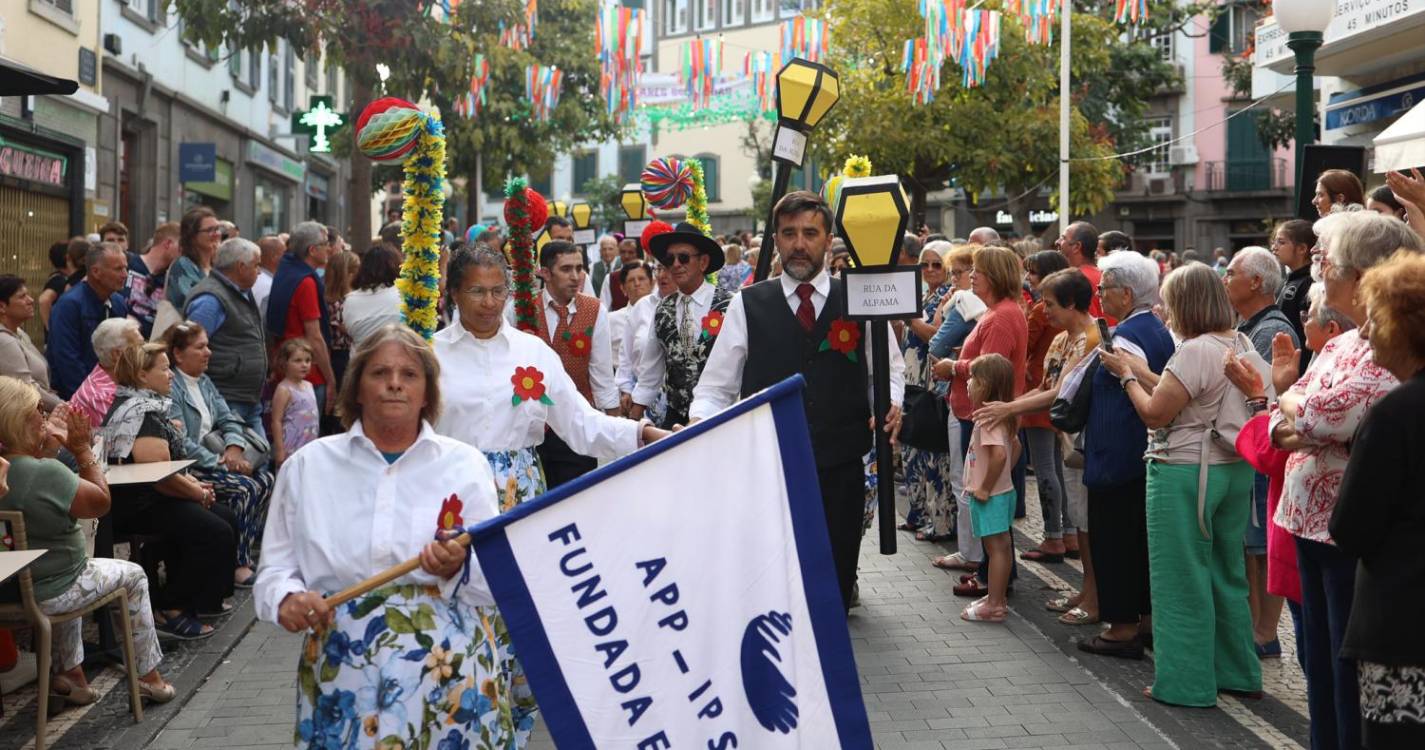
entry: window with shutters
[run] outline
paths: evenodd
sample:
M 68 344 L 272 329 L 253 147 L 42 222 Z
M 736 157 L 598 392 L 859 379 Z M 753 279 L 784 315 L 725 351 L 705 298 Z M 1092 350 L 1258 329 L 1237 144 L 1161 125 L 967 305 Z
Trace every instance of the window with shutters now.
M 708 202 L 720 202 L 720 161 L 716 155 L 708 153 L 694 155 L 700 163 L 704 173 L 704 184 Z
M 281 91 L 280 90 L 280 60 L 275 48 L 273 54 L 268 56 L 267 84 L 268 88 L 268 98 L 270 103 L 275 107 L 279 104 Z
M 725 27 L 742 25 L 746 20 L 746 13 L 748 0 L 723 0 L 722 9 L 722 25 Z
M 1230 2 L 1219 7 L 1209 31 L 1209 52 L 1216 54 L 1243 54 L 1254 44 L 1255 26 L 1261 16 L 1261 10 L 1254 5 L 1241 2 Z
M 285 44 L 284 58 L 285 62 L 284 70 L 283 101 L 284 109 L 289 112 L 294 110 L 295 100 L 295 82 L 296 78 L 295 65 L 295 54 L 290 44 Z
M 303 61 L 305 80 L 309 95 L 313 95 L 317 94 L 320 81 L 320 62 L 316 55 L 311 55 L 310 58 Z
M 1169 155 L 1169 144 L 1173 137 L 1172 118 L 1168 117 L 1148 118 L 1150 141 L 1160 146 L 1147 154 L 1147 159 L 1144 163 L 1144 169 L 1147 174 L 1157 176 L 1169 174 L 1171 170 Z
M 39 3 L 51 6 L 60 12 L 69 15 L 73 15 L 73 0 L 38 0 Z
M 633 145 L 619 146 L 619 176 L 622 183 L 640 183 L 643 169 L 647 162 L 647 149 L 645 145 Z
M 572 192 L 576 195 L 585 195 L 586 186 L 598 177 L 598 151 L 590 150 L 574 154 L 572 161 Z
M 687 33 L 689 29 L 689 0 L 665 0 L 662 6 L 663 12 L 663 27 L 665 35 L 675 35 Z
M 262 56 L 258 50 L 249 50 L 245 53 L 248 59 L 248 86 L 254 91 L 260 88 L 262 79 Z
M 751 22 L 758 23 L 773 20 L 775 16 L 775 0 L 750 0 L 751 4 Z
M 695 12 L 696 18 L 695 28 L 699 31 L 706 31 L 714 29 L 717 24 L 717 8 L 718 0 L 692 0 L 695 4 Z

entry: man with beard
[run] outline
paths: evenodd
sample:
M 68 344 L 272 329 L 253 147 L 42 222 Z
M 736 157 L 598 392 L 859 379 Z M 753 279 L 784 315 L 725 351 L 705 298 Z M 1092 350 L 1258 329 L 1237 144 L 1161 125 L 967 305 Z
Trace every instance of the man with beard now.
M 716 342 L 694 392 L 689 422 L 709 417 L 736 401 L 799 372 L 807 381 L 803 397 L 835 568 L 844 606 L 850 602 L 860 544 L 864 509 L 863 457 L 872 447 L 873 427 L 869 341 L 865 325 L 844 320 L 843 282 L 828 275 L 824 261 L 832 239 L 832 215 L 826 203 L 814 193 L 799 190 L 783 197 L 774 208 L 772 222 L 777 250 L 782 261 L 783 276 L 748 286 L 730 302 Z M 888 342 L 891 401 L 886 427 L 894 440 L 899 428 L 905 362 L 892 338 Z

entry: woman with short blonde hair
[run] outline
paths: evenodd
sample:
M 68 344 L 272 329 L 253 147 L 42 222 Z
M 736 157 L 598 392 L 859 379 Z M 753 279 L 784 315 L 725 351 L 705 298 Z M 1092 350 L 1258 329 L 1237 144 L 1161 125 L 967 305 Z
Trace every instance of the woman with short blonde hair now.
M 77 520 L 99 518 L 110 511 L 111 498 L 103 470 L 91 447 L 91 428 L 85 416 L 60 403 L 47 419 L 40 410 L 41 395 L 32 384 L 0 375 L 0 441 L 5 447 L 5 460 L 9 461 L 8 488 L 0 497 L 0 510 L 22 512 L 30 548 L 49 551 L 31 565 L 35 596 L 46 615 L 71 612 L 123 588 L 127 590 L 127 606 L 135 637 L 135 664 L 140 675 L 140 694 L 157 702 L 169 702 L 176 694 L 172 685 L 166 684 L 156 669 L 162 657 L 156 635 L 144 570 L 130 561 L 87 557 L 85 536 Z M 100 696 L 88 683 L 82 665 L 84 654 L 80 619 L 53 624 L 54 675 L 39 675 L 39 695 L 74 705 L 92 704 Z M 61 443 L 57 436 L 62 427 L 63 443 L 79 464 L 78 476 L 54 457 Z
M 1161 292 L 1165 308 L 1168 314 L 1167 325 L 1183 339 L 1190 339 L 1207 333 L 1230 331 L 1233 327 L 1233 313 L 1221 280 L 1214 272 L 1207 274 L 1191 268 L 1183 268 L 1170 273 L 1164 280 Z

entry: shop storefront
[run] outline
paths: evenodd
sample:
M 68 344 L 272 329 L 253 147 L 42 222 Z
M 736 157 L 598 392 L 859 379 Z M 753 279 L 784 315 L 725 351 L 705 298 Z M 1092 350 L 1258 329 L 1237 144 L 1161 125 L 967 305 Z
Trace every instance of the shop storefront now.
M 307 172 L 305 164 L 255 140 L 248 141 L 247 157 L 249 165 L 252 169 L 254 203 L 251 236 L 259 236 L 289 232 L 296 222 L 293 212 L 294 202 L 298 189 L 306 182 Z
M 234 182 L 234 165 L 228 160 L 217 158 L 214 167 L 214 180 L 207 181 L 183 182 L 183 211 L 198 206 L 205 206 L 212 209 L 219 217 L 228 217 L 232 215 L 233 186 Z
M 48 250 L 52 244 L 83 232 L 85 224 L 84 164 L 85 152 L 83 144 L 36 127 L 19 130 L 0 117 L 0 249 L 0 273 L 17 275 L 25 279 L 31 290 L 37 294 L 50 272 Z M 43 337 L 36 317 L 26 329 L 38 342 Z

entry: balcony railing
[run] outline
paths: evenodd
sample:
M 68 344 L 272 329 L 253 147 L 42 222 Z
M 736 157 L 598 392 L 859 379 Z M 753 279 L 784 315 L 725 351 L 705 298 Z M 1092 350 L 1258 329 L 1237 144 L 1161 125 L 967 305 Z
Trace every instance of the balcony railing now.
M 1282 158 L 1270 158 L 1253 161 L 1210 161 L 1205 163 L 1207 189 L 1211 191 L 1239 192 L 1277 189 L 1289 187 L 1287 176 L 1287 160 Z

